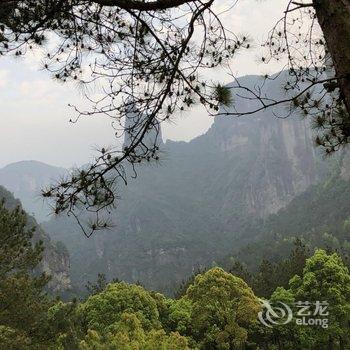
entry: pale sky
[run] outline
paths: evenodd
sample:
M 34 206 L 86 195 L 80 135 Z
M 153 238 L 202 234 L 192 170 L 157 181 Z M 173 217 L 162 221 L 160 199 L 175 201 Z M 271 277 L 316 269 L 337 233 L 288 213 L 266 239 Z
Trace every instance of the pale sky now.
M 41 71 L 37 60 L 30 57 L 18 59 L 0 57 L 0 109 L 1 113 L 0 144 L 1 153 L 0 160 L 0 167 L 13 162 L 24 160 L 38 160 L 49 164 L 67 167 L 84 164 L 95 154 L 94 148 L 111 145 L 115 142 L 113 137 L 114 133 L 108 118 L 100 118 L 82 119 L 76 124 L 69 123 L 69 119 L 74 116 L 73 111 L 68 107 L 68 103 L 84 104 L 84 100 L 77 88 L 71 85 L 62 85 L 52 80 L 47 72 Z M 257 57 L 261 57 L 259 45 L 266 36 L 268 31 L 281 16 L 288 0 L 239 0 L 237 5 L 230 11 L 223 13 L 222 19 L 226 26 L 236 33 L 247 35 L 254 40 L 255 46 L 250 52 L 245 51 L 238 55 L 231 65 L 231 70 L 237 75 L 273 73 L 278 67 L 267 67 L 257 62 Z M 167 139 L 188 141 L 197 136 L 206 132 L 212 122 L 212 118 L 207 115 L 205 111 L 198 108 L 177 117 L 171 124 L 163 126 L 163 138 Z M 210 72 L 211 78 L 227 83 L 233 79 L 221 70 Z M 237 0 L 217 0 L 218 12 L 228 9 Z

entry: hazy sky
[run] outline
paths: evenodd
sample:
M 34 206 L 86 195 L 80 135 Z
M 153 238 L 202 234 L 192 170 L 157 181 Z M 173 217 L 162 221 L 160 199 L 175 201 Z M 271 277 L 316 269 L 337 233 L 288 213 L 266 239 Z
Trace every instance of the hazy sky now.
M 79 165 L 87 162 L 94 153 L 94 147 L 113 145 L 113 131 L 107 118 L 100 118 L 82 119 L 76 124 L 70 124 L 69 120 L 74 114 L 67 105 L 71 103 L 83 104 L 84 99 L 73 85 L 62 85 L 50 79 L 47 73 L 39 70 L 38 62 L 32 57 L 17 59 L 11 58 L 0 58 L 0 108 L 1 114 L 0 147 L 1 151 L 0 162 L 0 167 L 12 162 L 23 160 L 38 160 L 54 165 L 69 167 L 75 164 Z M 272 73 L 277 67 L 268 68 L 256 62 L 260 52 L 259 45 L 278 18 L 282 16 L 287 0 L 239 0 L 237 5 L 231 10 L 222 14 L 223 22 L 236 33 L 248 35 L 255 41 L 255 48 L 249 52 L 245 51 L 232 62 L 231 69 L 237 75 Z M 210 127 L 212 120 L 205 112 L 199 108 L 180 116 L 170 125 L 163 126 L 163 137 L 167 139 L 187 141 L 203 133 Z M 217 0 L 218 12 L 228 9 L 237 0 Z M 223 82 L 228 82 L 232 79 L 220 70 L 214 71 L 210 75 Z

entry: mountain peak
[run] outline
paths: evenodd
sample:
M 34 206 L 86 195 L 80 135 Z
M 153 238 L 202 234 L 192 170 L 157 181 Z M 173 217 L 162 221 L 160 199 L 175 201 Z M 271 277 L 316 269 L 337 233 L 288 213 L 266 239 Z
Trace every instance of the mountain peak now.
M 41 190 L 65 174 L 68 171 L 64 168 L 52 166 L 42 162 L 34 160 L 26 160 L 9 164 L 6 166 L 0 169 L 0 184 L 13 193 L 16 197 L 21 199 L 24 209 L 30 213 L 35 212 L 36 218 L 40 221 L 47 219 L 48 211 L 40 196 Z
M 21 161 L 15 162 L 7 164 L 7 165 L 2 168 L 0 168 L 0 171 L 20 168 L 24 170 L 25 169 L 39 169 L 37 168 L 46 169 L 61 169 L 63 170 L 64 168 L 47 164 L 43 162 L 35 160 L 23 160 Z

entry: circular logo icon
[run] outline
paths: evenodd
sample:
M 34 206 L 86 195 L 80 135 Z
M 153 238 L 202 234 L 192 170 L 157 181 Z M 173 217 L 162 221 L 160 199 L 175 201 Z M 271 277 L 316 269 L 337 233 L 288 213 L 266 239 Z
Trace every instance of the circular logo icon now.
M 271 305 L 270 301 L 264 300 L 260 300 L 262 306 L 262 310 L 258 313 L 258 317 L 261 323 L 267 327 L 271 328 L 275 325 L 282 325 L 287 324 L 292 321 L 293 314 L 291 308 L 286 304 L 280 301 Z

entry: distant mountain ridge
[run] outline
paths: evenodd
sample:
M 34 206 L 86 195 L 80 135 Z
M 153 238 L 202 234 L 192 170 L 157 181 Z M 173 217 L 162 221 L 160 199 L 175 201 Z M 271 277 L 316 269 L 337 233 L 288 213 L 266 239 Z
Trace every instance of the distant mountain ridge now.
M 29 161 L 22 161 L 10 164 L 0 169 L 0 185 L 2 185 L 14 194 L 15 197 L 20 198 L 23 206 L 28 213 L 35 216 L 38 221 L 41 222 L 49 219 L 49 211 L 47 205 L 45 204 L 40 196 L 41 191 L 44 187 L 57 180 L 61 176 L 68 172 L 63 168 L 49 165 L 38 161 L 31 160 Z

